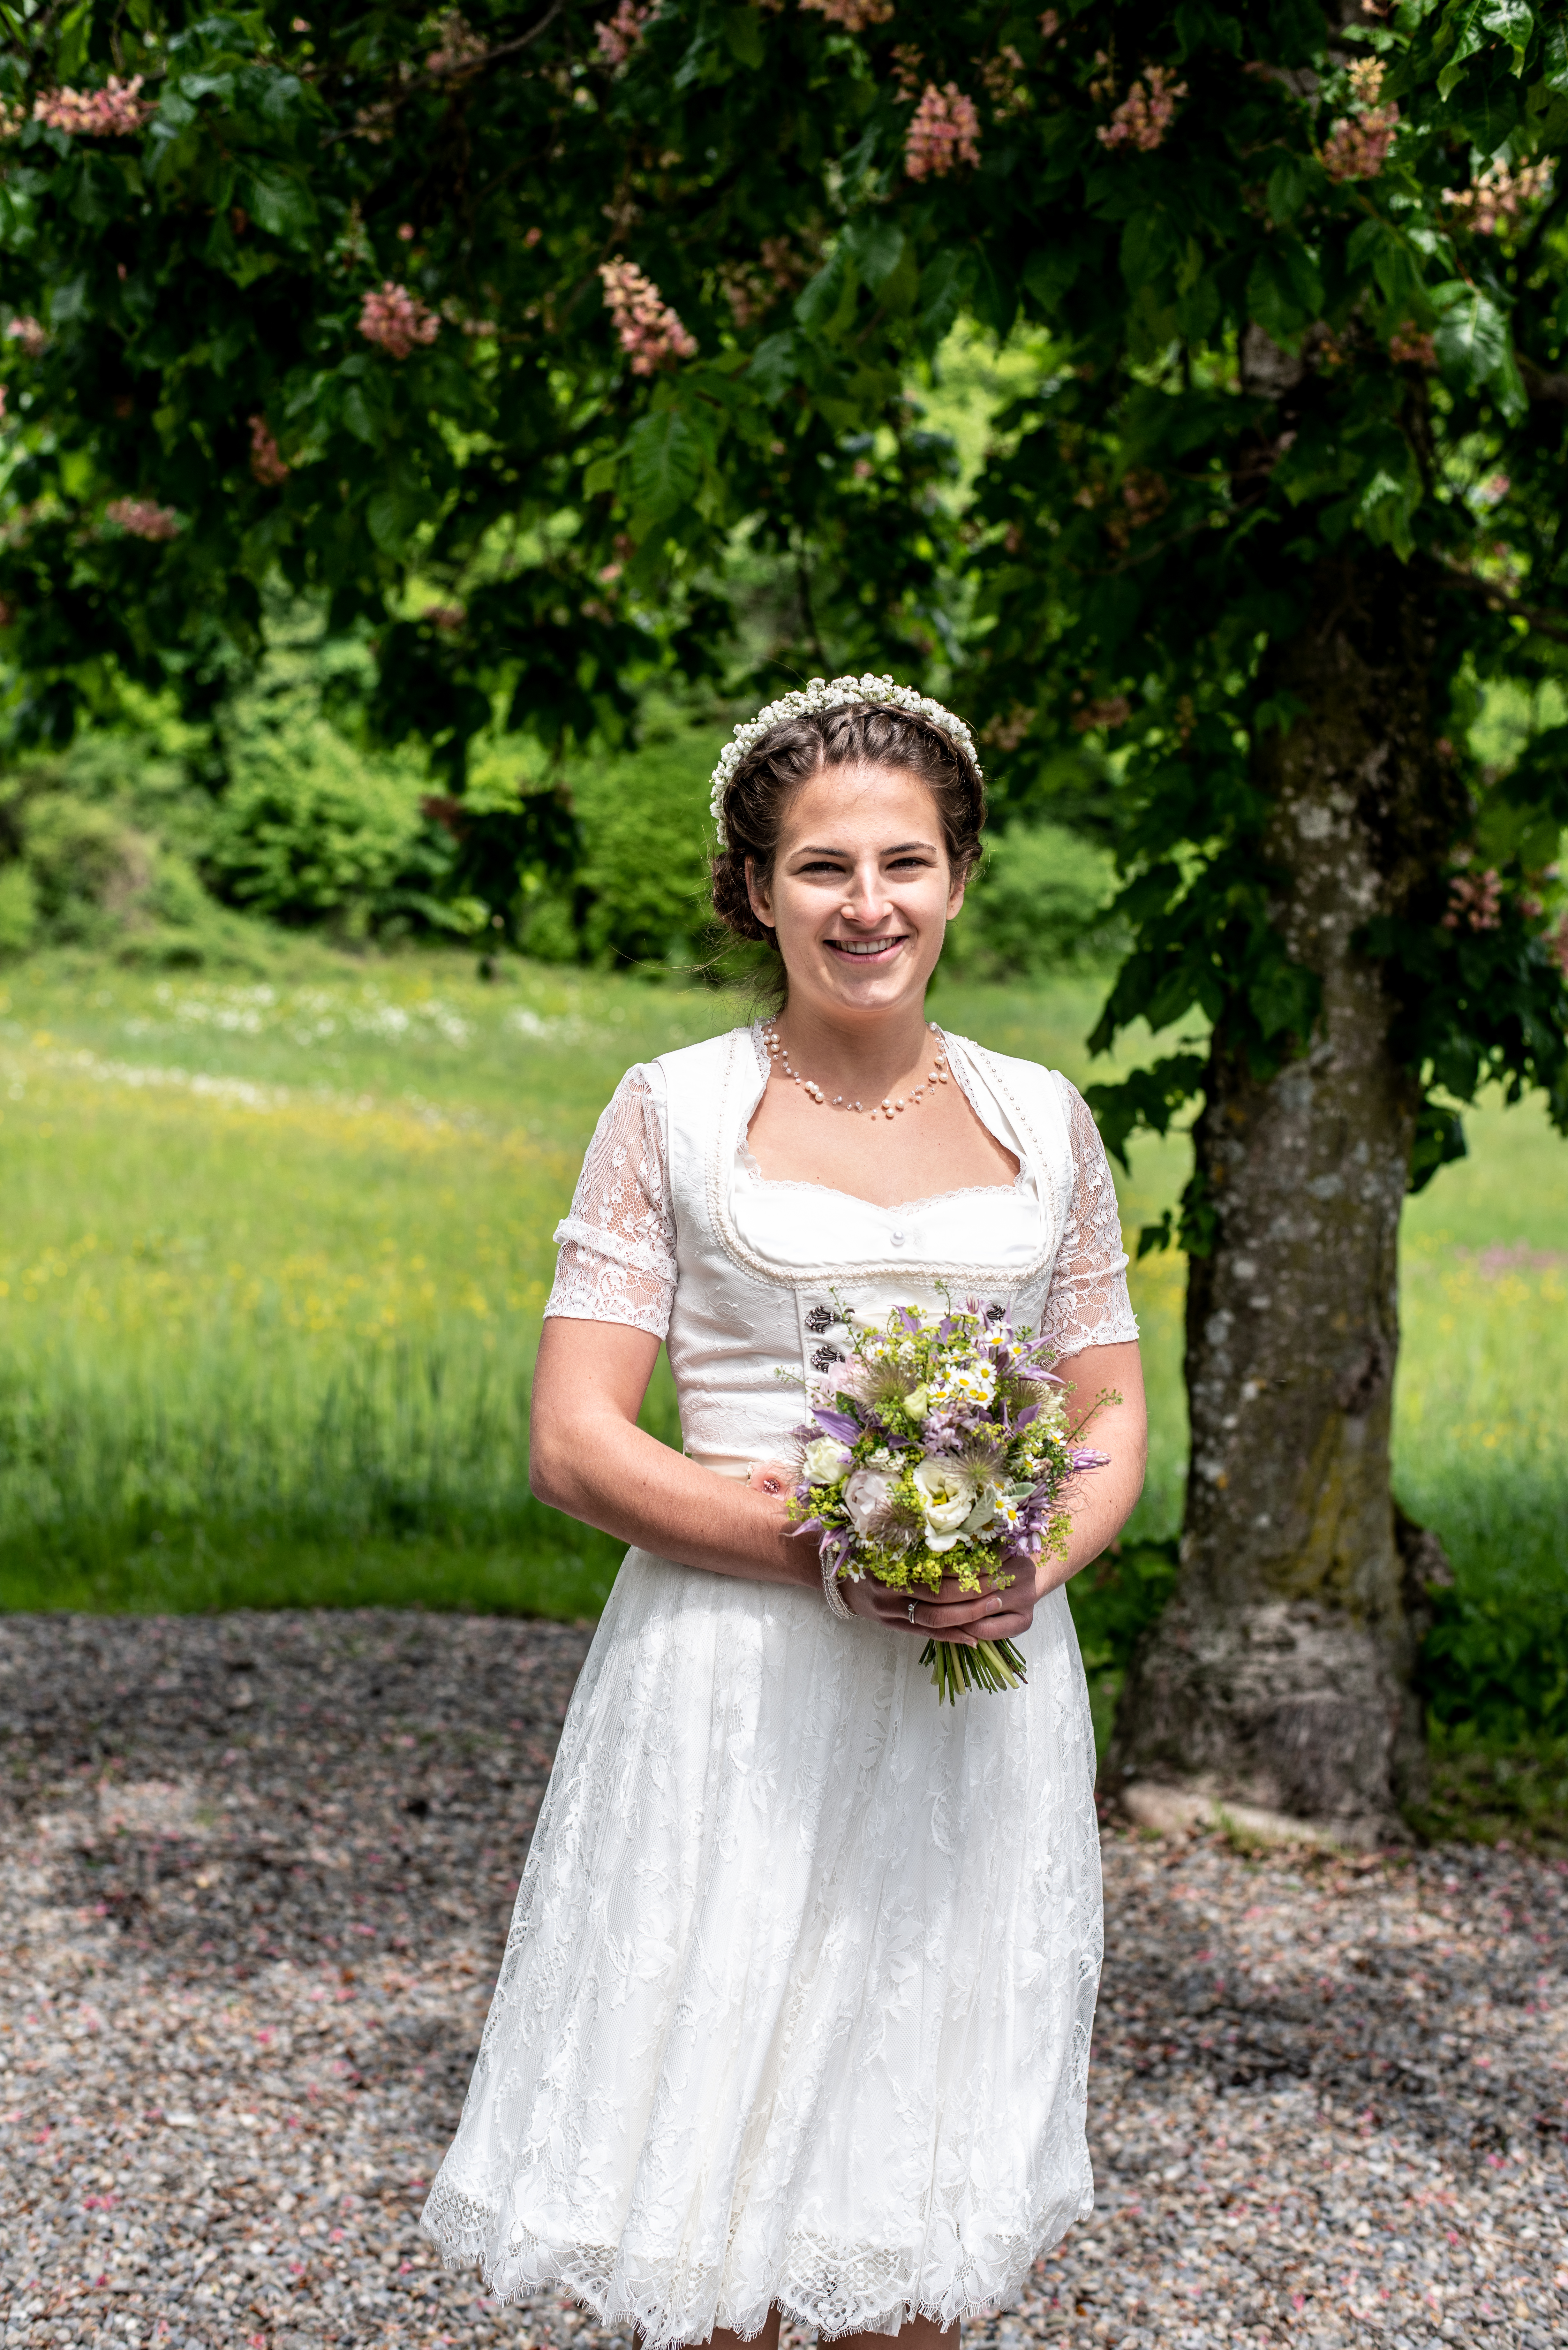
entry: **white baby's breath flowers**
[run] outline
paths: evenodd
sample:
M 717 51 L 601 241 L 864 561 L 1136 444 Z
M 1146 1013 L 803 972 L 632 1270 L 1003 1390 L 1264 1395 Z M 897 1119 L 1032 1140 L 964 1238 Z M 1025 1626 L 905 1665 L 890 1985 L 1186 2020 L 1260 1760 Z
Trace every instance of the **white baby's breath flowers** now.
M 981 776 L 969 727 L 937 702 L 888 677 L 867 674 L 857 677 L 812 678 L 804 690 L 793 691 L 764 707 L 753 719 L 737 725 L 731 742 L 724 746 L 711 778 L 711 814 L 715 824 L 722 827 L 724 798 L 730 781 L 747 754 L 775 726 L 795 716 L 822 713 L 862 702 L 920 716 L 944 732 L 974 764 L 976 777 Z

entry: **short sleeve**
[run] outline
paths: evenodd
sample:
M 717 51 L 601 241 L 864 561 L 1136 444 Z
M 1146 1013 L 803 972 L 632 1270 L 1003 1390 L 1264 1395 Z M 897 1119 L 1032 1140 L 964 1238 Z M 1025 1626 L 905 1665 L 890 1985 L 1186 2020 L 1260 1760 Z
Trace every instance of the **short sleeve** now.
M 1105 1147 L 1084 1097 L 1064 1077 L 1055 1076 L 1069 1129 L 1074 1175 L 1065 1223 L 1044 1315 L 1042 1334 L 1060 1357 L 1086 1347 L 1131 1341 L 1139 1336 L 1126 1282 L 1127 1254 L 1123 1248 L 1117 1201 Z
M 545 1316 L 612 1322 L 638 1328 L 662 1339 L 668 1331 L 676 1283 L 675 1234 L 668 1192 L 664 1107 L 659 1073 L 641 1065 L 628 1071 L 601 1116 L 586 1156 L 569 1214 L 556 1228 L 557 1266 Z

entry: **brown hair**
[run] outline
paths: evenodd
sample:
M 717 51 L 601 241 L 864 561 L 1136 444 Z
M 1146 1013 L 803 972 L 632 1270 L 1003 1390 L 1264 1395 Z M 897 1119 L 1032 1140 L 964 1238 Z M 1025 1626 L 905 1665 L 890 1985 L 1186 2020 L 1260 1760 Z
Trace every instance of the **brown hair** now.
M 760 921 L 751 904 L 745 870 L 748 858 L 759 880 L 771 879 L 786 811 L 798 787 L 826 768 L 855 764 L 908 771 L 928 785 L 935 802 L 954 879 L 967 879 L 979 859 L 985 812 L 983 785 L 973 758 L 933 723 L 903 711 L 855 702 L 829 712 L 812 712 L 782 721 L 748 752 L 725 788 L 722 817 L 724 848 L 712 859 L 712 901 L 717 917 L 735 937 L 776 947 L 775 934 Z

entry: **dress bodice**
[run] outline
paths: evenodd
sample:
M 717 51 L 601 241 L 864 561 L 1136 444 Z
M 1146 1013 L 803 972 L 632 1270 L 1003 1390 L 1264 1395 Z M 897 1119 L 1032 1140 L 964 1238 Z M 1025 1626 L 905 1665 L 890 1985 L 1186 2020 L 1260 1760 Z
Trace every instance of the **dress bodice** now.
M 743 1475 L 752 1462 L 776 1456 L 803 1416 L 805 1385 L 832 1367 L 827 1329 L 846 1305 L 877 1315 L 903 1301 L 935 1306 L 944 1297 L 1003 1302 L 1018 1322 L 1045 1332 L 1060 1355 L 1135 1336 L 1113 1187 L 1100 1139 L 1080 1096 L 1060 1075 L 948 1036 L 949 1064 L 979 1118 L 1020 1163 L 1017 1180 L 884 1207 L 825 1185 L 764 1179 L 747 1148 L 746 1134 L 768 1076 L 759 1031 L 748 1027 L 629 1070 L 598 1125 L 570 1213 L 556 1232 L 561 1253 L 548 1315 L 624 1322 L 665 1338 L 677 1388 L 685 1451 L 721 1472 Z

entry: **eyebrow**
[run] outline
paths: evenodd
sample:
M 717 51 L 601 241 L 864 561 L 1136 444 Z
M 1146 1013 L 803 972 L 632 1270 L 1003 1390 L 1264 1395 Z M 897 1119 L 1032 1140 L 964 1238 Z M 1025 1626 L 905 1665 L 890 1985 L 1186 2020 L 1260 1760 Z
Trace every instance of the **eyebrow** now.
M 796 855 L 828 856 L 844 857 L 852 853 L 843 847 L 803 844 L 790 854 Z M 912 849 L 933 850 L 936 845 L 929 840 L 917 840 L 891 846 L 880 851 L 882 855 L 895 856 L 907 853 Z

